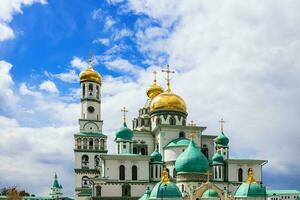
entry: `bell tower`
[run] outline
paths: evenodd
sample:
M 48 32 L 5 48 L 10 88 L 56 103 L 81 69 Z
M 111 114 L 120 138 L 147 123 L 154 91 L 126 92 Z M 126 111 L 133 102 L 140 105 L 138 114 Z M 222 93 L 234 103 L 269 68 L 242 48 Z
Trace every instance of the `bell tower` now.
M 86 199 L 86 198 L 91 196 L 91 190 L 89 180 L 91 178 L 102 175 L 102 163 L 100 157 L 101 154 L 107 154 L 107 136 L 102 133 L 102 128 L 103 122 L 101 118 L 101 91 L 102 79 L 100 74 L 92 68 L 92 58 L 90 58 L 88 68 L 80 73 L 80 80 L 81 112 L 79 120 L 79 132 L 74 134 L 75 144 L 74 152 L 75 156 L 75 184 L 76 200 Z

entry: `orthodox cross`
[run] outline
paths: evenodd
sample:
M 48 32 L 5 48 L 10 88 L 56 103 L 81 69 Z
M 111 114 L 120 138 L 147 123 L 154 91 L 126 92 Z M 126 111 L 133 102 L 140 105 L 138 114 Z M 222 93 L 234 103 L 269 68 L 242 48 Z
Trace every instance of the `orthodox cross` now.
M 171 73 L 175 73 L 175 71 L 170 70 L 170 66 L 168 65 L 167 65 L 167 69 L 163 69 L 162 72 L 165 72 L 167 75 L 167 79 L 166 77 L 167 83 L 167 91 L 170 92 L 171 91 L 170 88 L 170 79 L 171 81 L 170 75 Z
M 123 112 L 123 118 L 125 124 L 126 121 L 126 112 L 127 112 L 129 111 L 125 108 L 127 107 L 123 107 L 123 109 L 121 109 L 121 112 Z
M 221 132 L 225 131 L 224 130 L 224 124 L 225 122 L 222 117 L 221 120 L 219 122 L 221 125 Z
M 156 79 L 157 71 L 153 71 L 154 77 L 154 82 L 155 84 L 157 80 Z
M 92 68 L 93 58 L 93 54 L 91 50 L 89 53 L 88 66 L 88 68 Z
M 193 140 L 195 137 L 195 130 L 194 132 L 193 127 L 197 126 L 196 125 L 192 119 L 190 123 L 189 124 L 189 125 L 191 128 L 190 127 L 190 132 L 189 137 Z

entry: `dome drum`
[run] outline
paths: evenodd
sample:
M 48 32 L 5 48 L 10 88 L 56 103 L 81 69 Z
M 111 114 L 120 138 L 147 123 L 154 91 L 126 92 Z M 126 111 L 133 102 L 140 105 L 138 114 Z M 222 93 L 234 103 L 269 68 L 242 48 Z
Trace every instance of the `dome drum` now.
M 203 182 L 207 181 L 207 174 L 205 173 L 194 173 L 184 172 L 180 172 L 176 174 L 176 181 L 179 182 L 199 182 L 199 181 Z

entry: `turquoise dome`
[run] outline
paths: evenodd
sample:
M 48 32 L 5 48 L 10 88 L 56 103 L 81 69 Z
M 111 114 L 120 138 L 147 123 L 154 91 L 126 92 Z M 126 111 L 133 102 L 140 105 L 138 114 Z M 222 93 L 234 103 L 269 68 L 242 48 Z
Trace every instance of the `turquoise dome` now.
M 180 198 L 181 200 L 182 196 L 182 195 L 179 189 L 176 185 L 175 183 L 169 182 L 165 184 L 161 182 L 160 182 L 156 184 L 152 190 L 151 194 L 149 199 L 155 199 L 168 198 L 168 199 L 172 198 L 176 199 Z
M 159 150 L 155 150 L 151 155 L 151 162 L 161 162 L 162 160 L 162 155 L 157 151 Z
M 227 147 L 229 142 L 229 138 L 222 132 L 221 133 L 218 137 L 214 139 L 214 141 L 217 145 L 219 147 Z
M 239 186 L 239 187 L 236 192 L 234 197 L 237 198 L 255 197 L 264 197 L 266 196 L 266 192 L 265 188 L 261 185 L 255 182 L 251 182 L 251 183 L 246 182 Z
M 132 130 L 128 128 L 126 122 L 124 122 L 122 127 L 116 132 L 116 136 L 115 141 L 118 140 L 132 140 L 133 136 L 133 134 L 134 134 Z
M 151 192 L 150 188 L 148 186 L 145 192 L 142 197 L 141 197 L 137 200 L 148 200 L 150 196 Z
M 224 164 L 224 160 L 223 157 L 219 151 L 217 151 L 212 158 L 212 164 L 215 165 L 223 165 Z
M 202 198 L 219 198 L 219 197 L 218 193 L 214 190 L 213 189 L 209 189 L 203 193 Z
M 190 140 L 186 138 L 179 138 L 175 139 L 170 142 L 164 147 L 165 149 L 175 147 L 187 147 L 189 144 Z
M 176 171 L 178 174 L 183 173 L 206 173 L 209 169 L 209 163 L 207 159 L 193 141 L 191 140 L 189 145 L 185 150 L 185 151 L 180 154 L 177 159 L 175 163 L 175 167 Z

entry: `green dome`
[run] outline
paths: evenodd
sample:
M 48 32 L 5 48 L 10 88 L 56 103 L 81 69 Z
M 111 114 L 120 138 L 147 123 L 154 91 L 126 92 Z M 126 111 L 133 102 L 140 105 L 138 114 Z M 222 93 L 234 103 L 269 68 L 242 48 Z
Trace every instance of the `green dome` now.
M 186 138 L 178 138 L 176 139 L 175 139 L 168 143 L 164 148 L 179 147 L 187 147 L 189 144 L 190 140 Z
M 224 164 L 224 160 L 223 157 L 219 151 L 217 151 L 212 158 L 212 164 L 215 165 L 223 165 Z
M 156 184 L 152 190 L 151 194 L 149 199 L 157 199 L 166 198 L 170 199 L 174 198 L 175 199 L 182 198 L 182 195 L 178 187 L 177 187 L 175 183 L 169 182 L 165 184 L 161 182 L 160 182 Z
M 191 173 L 206 173 L 209 169 L 209 163 L 207 159 L 193 141 L 191 140 L 189 145 L 185 150 L 185 151 L 180 154 L 177 159 L 175 163 L 175 167 L 177 174 L 186 172 Z
M 133 136 L 133 131 L 127 127 L 127 126 L 126 122 L 124 122 L 122 127 L 116 132 L 116 136 L 115 141 L 118 140 L 132 140 Z
M 219 197 L 218 193 L 214 190 L 213 189 L 209 189 L 203 193 L 202 198 L 219 198 Z
M 148 200 L 150 196 L 151 192 L 150 188 L 148 186 L 145 192 L 142 197 L 141 197 L 137 200 Z
M 162 155 L 157 151 L 159 150 L 155 150 L 151 155 L 151 162 L 161 162 L 162 160 Z
M 255 197 L 264 197 L 266 196 L 266 192 L 265 188 L 261 185 L 255 182 L 251 182 L 251 183 L 246 182 L 239 186 L 239 187 L 236 192 L 234 197 L 237 198 Z
M 219 147 L 227 147 L 229 142 L 229 138 L 226 136 L 225 135 L 222 131 L 221 133 L 218 137 L 214 139 L 214 141 L 217 145 Z

